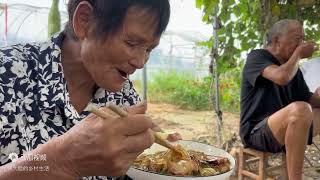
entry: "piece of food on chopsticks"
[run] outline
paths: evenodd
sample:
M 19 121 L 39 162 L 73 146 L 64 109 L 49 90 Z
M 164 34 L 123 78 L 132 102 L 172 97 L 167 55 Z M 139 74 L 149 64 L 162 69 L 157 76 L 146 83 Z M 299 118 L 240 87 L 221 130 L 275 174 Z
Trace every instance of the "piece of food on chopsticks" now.
M 168 175 L 183 176 L 212 176 L 220 174 L 229 171 L 231 168 L 231 164 L 228 158 L 216 156 L 208 155 L 202 152 L 191 150 L 187 150 L 183 148 L 179 145 L 176 145 L 176 149 L 182 153 L 178 153 L 170 150 L 166 151 L 160 151 L 154 154 L 141 154 L 135 161 L 133 165 L 135 168 L 160 174 Z

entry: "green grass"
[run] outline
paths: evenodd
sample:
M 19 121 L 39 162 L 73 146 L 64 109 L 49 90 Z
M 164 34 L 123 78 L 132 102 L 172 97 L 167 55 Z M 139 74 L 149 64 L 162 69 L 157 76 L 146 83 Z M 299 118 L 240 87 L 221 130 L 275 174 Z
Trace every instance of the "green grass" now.
M 167 103 L 177 105 L 185 109 L 196 110 L 205 110 L 212 109 L 213 105 L 212 100 L 209 95 L 210 89 L 211 77 L 207 77 L 201 80 L 196 80 L 191 74 L 172 71 L 168 72 L 163 72 L 163 71 L 153 75 L 153 81 L 148 81 L 148 101 L 155 103 Z M 233 112 L 239 112 L 240 84 L 240 69 L 235 69 L 225 74 L 221 75 L 220 81 L 221 99 L 221 106 L 224 111 Z M 141 82 L 136 80 L 135 84 L 137 89 L 141 92 Z

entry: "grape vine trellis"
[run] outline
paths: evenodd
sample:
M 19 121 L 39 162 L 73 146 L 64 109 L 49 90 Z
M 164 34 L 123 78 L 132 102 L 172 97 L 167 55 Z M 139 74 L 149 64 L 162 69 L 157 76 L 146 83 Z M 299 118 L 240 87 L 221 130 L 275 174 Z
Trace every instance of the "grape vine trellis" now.
M 242 62 L 241 53 L 257 47 L 262 47 L 265 41 L 267 31 L 273 23 L 280 19 L 289 18 L 298 19 L 304 23 L 305 26 L 306 40 L 314 40 L 318 42 L 320 39 L 319 23 L 320 25 L 320 0 L 196 0 L 196 4 L 197 8 L 201 8 L 204 12 L 203 17 L 203 21 L 212 24 L 215 6 L 218 10 L 217 14 L 221 21 L 223 27 L 219 31 L 219 39 L 220 43 L 219 48 L 219 72 L 223 73 L 227 71 L 231 68 L 237 67 Z M 212 46 L 212 38 L 211 41 L 200 43 L 201 45 L 205 45 L 211 48 Z

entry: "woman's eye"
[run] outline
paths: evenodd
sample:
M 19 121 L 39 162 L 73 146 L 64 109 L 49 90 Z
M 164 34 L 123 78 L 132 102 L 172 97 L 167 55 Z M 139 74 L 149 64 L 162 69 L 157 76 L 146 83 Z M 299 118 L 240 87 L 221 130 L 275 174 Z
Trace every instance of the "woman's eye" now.
M 137 45 L 138 44 L 130 41 L 126 41 L 126 44 L 131 47 L 133 47 Z

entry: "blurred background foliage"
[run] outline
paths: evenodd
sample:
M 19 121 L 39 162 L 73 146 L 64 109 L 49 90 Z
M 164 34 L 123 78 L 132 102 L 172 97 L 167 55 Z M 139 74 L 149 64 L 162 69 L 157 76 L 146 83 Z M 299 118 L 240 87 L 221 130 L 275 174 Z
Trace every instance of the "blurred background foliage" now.
M 241 74 L 247 53 L 251 50 L 257 48 L 263 48 L 270 28 L 276 21 L 287 18 L 300 20 L 304 25 L 306 36 L 306 40 L 311 40 L 319 42 L 320 38 L 319 23 L 320 25 L 320 1 L 314 0 L 218 0 L 195 0 L 197 8 L 203 10 L 203 21 L 209 24 L 213 24 L 213 17 L 216 12 L 222 26 L 218 33 L 219 40 L 218 57 L 220 80 L 221 102 L 222 110 L 230 112 L 239 112 L 240 108 L 240 94 Z M 149 87 L 149 100 L 157 102 L 163 101 L 165 102 L 179 105 L 186 108 L 200 110 L 213 109 L 213 104 L 209 95 L 210 90 L 211 76 L 204 78 L 199 81 L 189 75 L 176 73 L 177 72 L 165 73 L 163 72 L 158 74 Z M 205 46 L 211 49 L 215 37 L 211 37 L 209 41 L 197 43 L 200 46 Z M 318 53 L 313 56 L 319 56 Z

